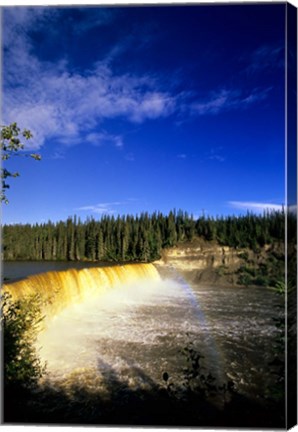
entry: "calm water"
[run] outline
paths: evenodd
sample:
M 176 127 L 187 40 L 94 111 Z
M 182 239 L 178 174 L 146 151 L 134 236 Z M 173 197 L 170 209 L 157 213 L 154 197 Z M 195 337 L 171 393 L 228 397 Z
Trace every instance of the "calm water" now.
M 7 279 L 12 282 L 18 279 L 22 279 L 28 276 L 45 272 L 50 271 L 61 271 L 73 268 L 79 269 L 80 268 L 85 268 L 94 267 L 99 265 L 98 263 L 84 262 L 55 261 L 9 261 L 5 262 L 2 262 L 2 278 Z
M 112 381 L 115 386 L 127 385 L 133 388 L 145 388 L 162 382 L 162 375 L 166 370 L 175 382 L 180 382 L 185 361 L 181 351 L 191 339 L 199 351 L 204 355 L 203 366 L 221 381 L 232 379 L 241 393 L 256 398 L 262 398 L 265 389 L 273 378 L 268 365 L 271 359 L 273 341 L 277 331 L 272 319 L 275 314 L 276 298 L 272 291 L 262 288 L 232 288 L 203 287 L 187 284 L 183 277 L 172 270 L 162 269 L 163 277 L 159 282 L 137 283 L 124 287 L 118 287 L 99 297 L 97 301 L 88 302 L 65 309 L 59 316 L 47 323 L 47 330 L 39 336 L 38 345 L 41 358 L 47 362 L 48 377 L 52 382 L 71 379 L 70 374 L 83 381 L 85 386 L 101 388 L 103 393 L 108 393 Z M 34 273 L 73 267 L 74 263 L 5 263 L 4 277 L 19 278 Z

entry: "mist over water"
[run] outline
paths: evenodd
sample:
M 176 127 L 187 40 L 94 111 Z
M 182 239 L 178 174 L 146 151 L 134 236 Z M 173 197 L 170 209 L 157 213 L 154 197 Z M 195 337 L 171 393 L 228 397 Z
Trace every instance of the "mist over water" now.
M 273 341 L 277 331 L 272 318 L 275 314 L 275 297 L 271 291 L 264 288 L 206 287 L 187 283 L 181 275 L 171 268 L 156 269 L 151 263 L 133 265 L 72 270 L 45 273 L 27 278 L 7 286 L 14 295 L 33 292 L 37 286 L 46 299 L 51 297 L 54 288 L 59 286 L 60 290 L 46 315 L 44 331 L 39 334 L 36 345 L 41 359 L 47 366 L 47 372 L 42 381 L 53 387 L 58 384 L 69 388 L 74 384 L 93 392 L 97 392 L 108 399 L 111 394 L 126 389 L 136 390 L 140 389 L 151 390 L 157 385 L 164 385 L 162 377 L 164 372 L 168 373 L 172 382 L 179 384 L 186 361 L 181 352 L 191 340 L 195 349 L 204 356 L 202 363 L 205 373 L 211 372 L 219 384 L 231 379 L 235 383 L 237 391 L 253 398 L 261 398 L 272 377 L 268 368 L 271 358 Z
M 183 364 L 178 352 L 187 342 L 187 333 L 202 336 L 196 308 L 187 296 L 183 287 L 179 282 L 168 280 L 143 281 L 115 287 L 111 290 L 102 294 L 97 298 L 69 307 L 47 323 L 47 330 L 39 335 L 38 342 L 41 358 L 47 362 L 48 375 L 51 380 L 64 379 L 71 373 L 97 373 L 97 378 L 111 371 L 132 388 L 150 386 L 154 383 L 162 383 L 162 372 L 166 371 L 172 376 L 177 378 Z

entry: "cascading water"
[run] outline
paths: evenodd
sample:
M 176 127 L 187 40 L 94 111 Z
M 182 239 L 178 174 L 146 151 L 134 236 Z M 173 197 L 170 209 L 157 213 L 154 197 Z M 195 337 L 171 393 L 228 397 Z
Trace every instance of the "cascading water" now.
M 178 373 L 177 366 L 177 352 L 179 348 L 183 348 L 183 340 L 187 332 L 192 332 L 194 325 L 194 313 L 179 284 L 173 281 L 151 280 L 139 280 L 125 285 L 117 286 L 112 290 L 102 293 L 98 298 L 88 299 L 80 303 L 67 307 L 49 323 L 45 332 L 40 333 L 38 340 L 41 358 L 47 361 L 49 375 L 56 379 L 66 378 L 70 373 L 88 373 L 96 371 L 98 376 L 107 375 L 117 376 L 119 381 L 133 388 L 148 386 L 154 382 L 161 382 L 162 373 L 166 370 L 173 375 Z M 177 308 L 174 304 L 179 304 L 177 316 Z
M 196 309 L 182 285 L 174 281 L 162 280 L 153 264 L 134 264 L 121 266 L 103 267 L 42 273 L 8 285 L 4 287 L 15 299 L 38 292 L 45 302 L 45 327 L 38 336 L 37 345 L 41 360 L 47 364 L 47 380 L 68 380 L 79 373 L 82 381 L 82 375 L 89 376 L 92 372 L 91 386 L 98 387 L 101 376 L 103 387 L 107 385 L 107 375 L 117 377 L 117 381 L 124 382 L 131 387 L 148 386 L 161 381 L 162 374 L 165 369 L 174 377 L 178 372 L 177 351 L 185 345 L 185 335 L 197 331 Z
M 97 297 L 102 293 L 112 288 L 130 283 L 136 280 L 143 280 L 145 279 L 156 280 L 160 279 L 158 272 L 152 264 L 133 264 L 123 266 L 99 267 L 80 269 L 72 269 L 64 271 L 53 271 L 34 275 L 14 283 L 4 285 L 3 288 L 9 292 L 14 299 L 23 297 L 27 295 L 40 294 L 43 300 L 48 303 L 47 314 L 54 315 L 59 311 L 71 304 L 76 304 L 80 303 L 86 299 Z
M 225 374 L 232 377 L 242 392 L 260 394 L 266 386 L 265 368 L 270 359 L 265 359 L 263 353 L 268 351 L 275 331 L 271 321 L 273 306 L 272 293 L 263 289 L 258 290 L 234 288 L 227 289 L 192 287 L 172 269 L 168 269 L 162 278 L 153 264 L 132 264 L 122 266 L 96 267 L 38 274 L 4 286 L 15 299 L 38 292 L 45 301 L 45 328 L 38 334 L 37 347 L 41 358 L 47 365 L 46 381 L 53 385 L 57 384 L 70 387 L 75 384 L 90 391 L 100 391 L 102 397 L 108 397 L 124 389 L 151 389 L 157 384 L 162 384 L 162 377 L 165 370 L 174 382 L 179 383 L 181 372 L 185 366 L 185 359 L 180 353 L 190 340 L 196 341 L 196 348 L 204 355 L 203 364 L 219 381 L 225 380 Z

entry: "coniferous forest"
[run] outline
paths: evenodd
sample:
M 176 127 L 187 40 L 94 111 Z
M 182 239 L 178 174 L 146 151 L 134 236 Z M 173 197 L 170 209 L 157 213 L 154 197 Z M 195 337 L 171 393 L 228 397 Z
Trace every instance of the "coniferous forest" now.
M 284 243 L 285 227 L 285 212 L 266 212 L 260 216 L 248 213 L 244 216 L 215 217 L 201 217 L 196 219 L 186 212 L 173 210 L 167 215 L 157 212 L 152 214 L 144 213 L 138 216 L 121 216 L 117 217 L 106 215 L 99 220 L 89 218 L 83 222 L 75 216 L 56 223 L 50 222 L 32 225 L 26 224 L 4 225 L 3 230 L 3 260 L 92 260 L 127 262 L 149 262 L 160 258 L 162 249 L 175 246 L 179 243 L 190 241 L 197 237 L 220 244 L 236 248 L 248 248 L 254 250 L 276 241 Z

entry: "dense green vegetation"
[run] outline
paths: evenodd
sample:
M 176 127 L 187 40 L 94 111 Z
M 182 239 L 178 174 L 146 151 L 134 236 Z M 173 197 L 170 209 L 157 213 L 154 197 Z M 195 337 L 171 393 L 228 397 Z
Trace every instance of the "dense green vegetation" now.
M 240 217 L 232 216 L 223 218 L 201 217 L 196 219 L 184 211 L 171 211 L 167 216 L 156 212 L 151 215 L 143 213 L 139 216 L 103 216 L 99 221 L 91 218 L 84 222 L 75 217 L 57 223 L 27 224 L 6 225 L 3 229 L 3 250 L 4 260 L 82 260 L 127 261 L 151 261 L 160 258 L 162 249 L 175 246 L 179 243 L 192 240 L 196 237 L 200 237 L 208 241 L 215 241 L 222 245 L 238 248 L 248 248 L 255 250 L 273 242 L 284 242 L 285 212 L 268 212 L 261 215 L 248 214 Z
M 245 253 L 239 254 L 242 259 L 242 262 L 235 272 L 237 276 L 237 282 L 239 285 L 250 286 L 252 285 L 257 286 L 267 286 L 274 287 L 279 280 L 283 280 L 285 276 L 285 257 L 283 249 L 278 247 L 276 251 L 273 247 L 260 254 L 254 254 L 252 259 L 245 256 Z
M 9 293 L 4 292 L 1 297 L 1 329 L 3 345 L 3 360 L 2 367 L 4 399 L 4 416 L 13 416 L 22 409 L 23 402 L 28 399 L 34 390 L 38 387 L 38 382 L 45 370 L 44 366 L 42 365 L 37 351 L 34 344 L 43 321 L 43 317 L 41 311 L 41 299 L 36 295 L 26 297 L 20 300 L 13 300 Z
M 1 329 L 3 333 L 3 349 L 4 383 L 7 388 L 29 388 L 36 385 L 43 371 L 39 358 L 34 348 L 35 339 L 43 319 L 41 312 L 41 301 L 37 295 L 28 297 L 14 301 L 8 293 L 3 293 L 1 300 Z

